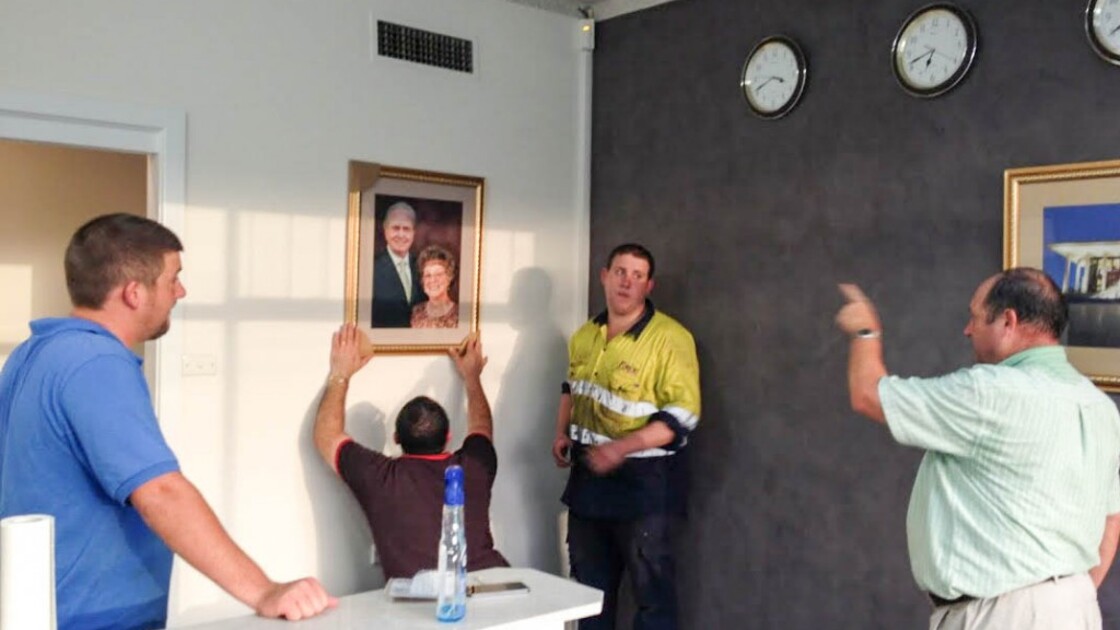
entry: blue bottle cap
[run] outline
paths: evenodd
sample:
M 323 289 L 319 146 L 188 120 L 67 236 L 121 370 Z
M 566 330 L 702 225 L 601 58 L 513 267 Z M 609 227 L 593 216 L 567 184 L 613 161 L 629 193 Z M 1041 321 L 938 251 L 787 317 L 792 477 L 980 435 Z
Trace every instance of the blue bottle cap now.
M 464 490 L 463 486 L 464 476 L 462 467 L 458 465 L 449 466 L 445 471 L 445 505 L 454 506 L 460 506 L 464 505 Z

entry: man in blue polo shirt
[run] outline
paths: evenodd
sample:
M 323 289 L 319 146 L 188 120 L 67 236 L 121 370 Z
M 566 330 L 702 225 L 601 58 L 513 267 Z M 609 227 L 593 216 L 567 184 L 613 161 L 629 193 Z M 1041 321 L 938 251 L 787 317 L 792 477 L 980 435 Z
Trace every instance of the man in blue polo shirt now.
M 31 323 L 32 337 L 17 347 L 0 372 L 0 517 L 36 512 L 54 516 L 57 616 L 59 630 L 145 629 L 165 626 L 172 551 L 177 553 L 235 597 L 263 616 L 297 619 L 317 614 L 334 602 L 313 577 L 285 584 L 273 583 L 229 537 L 199 492 L 183 475 L 157 424 L 139 357 L 128 349 L 167 333 L 171 308 L 186 294 L 179 279 L 181 242 L 173 233 L 154 221 L 126 213 L 96 217 L 76 231 L 65 253 L 66 281 L 73 306 L 72 317 L 43 319 Z
M 848 303 L 837 313 L 837 325 L 851 337 L 848 375 L 852 409 L 888 427 L 897 442 L 926 450 L 913 489 L 906 521 L 912 572 L 934 606 L 929 627 L 947 630 L 1100 628 L 1102 621 L 1095 593 L 1112 563 L 1120 530 L 1120 418 L 1114 403 L 1071 366 L 1058 340 L 1068 320 L 1068 309 L 1058 287 L 1043 271 L 1016 267 L 981 282 L 970 303 L 970 318 L 964 332 L 971 340 L 978 364 L 937 378 L 889 377 L 882 357 L 881 323 L 871 303 L 855 285 L 840 285 Z

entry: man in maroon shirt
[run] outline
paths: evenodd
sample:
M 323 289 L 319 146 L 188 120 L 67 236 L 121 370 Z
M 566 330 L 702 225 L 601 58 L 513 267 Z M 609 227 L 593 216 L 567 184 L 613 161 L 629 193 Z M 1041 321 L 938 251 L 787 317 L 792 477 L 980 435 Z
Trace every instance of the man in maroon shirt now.
M 464 469 L 466 502 L 465 511 L 469 571 L 510 565 L 494 547 L 489 525 L 489 505 L 498 462 L 492 442 L 492 418 L 489 404 L 481 385 L 480 374 L 487 361 L 476 336 L 471 336 L 462 347 L 448 351 L 465 385 L 468 403 L 467 435 L 461 448 L 453 453 L 446 450 L 450 435 L 446 412 L 436 401 L 420 395 L 404 405 L 396 420 L 394 439 L 405 453 L 394 459 L 355 443 L 344 431 L 344 407 L 350 377 L 373 357 L 361 355 L 361 335 L 353 324 L 346 324 L 333 335 L 329 378 L 318 409 L 313 436 L 320 455 L 350 488 L 366 515 L 386 578 L 411 577 L 420 570 L 437 568 L 437 552 L 441 526 L 445 468 L 456 463 Z

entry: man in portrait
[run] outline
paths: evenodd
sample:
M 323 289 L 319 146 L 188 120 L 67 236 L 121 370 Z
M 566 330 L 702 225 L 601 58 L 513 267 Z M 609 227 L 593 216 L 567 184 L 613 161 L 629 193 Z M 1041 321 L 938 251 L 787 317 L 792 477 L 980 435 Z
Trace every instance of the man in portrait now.
M 416 213 L 411 205 L 403 201 L 398 201 L 387 208 L 382 227 L 387 249 L 375 257 L 372 315 L 372 328 L 406 328 L 410 326 L 410 319 L 413 306 L 425 300 L 416 258 L 411 252 L 415 237 Z

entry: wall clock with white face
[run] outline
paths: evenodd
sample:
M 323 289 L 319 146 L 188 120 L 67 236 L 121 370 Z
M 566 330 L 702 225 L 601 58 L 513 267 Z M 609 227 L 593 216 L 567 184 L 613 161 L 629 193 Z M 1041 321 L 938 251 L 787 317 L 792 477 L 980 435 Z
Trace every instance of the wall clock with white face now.
M 766 119 L 777 119 L 789 113 L 797 104 L 804 90 L 807 77 L 807 67 L 805 55 L 798 44 L 788 37 L 777 35 L 763 39 L 750 51 L 742 68 L 740 85 L 752 113 Z
M 891 56 L 894 73 L 901 87 L 913 96 L 926 98 L 940 95 L 955 87 L 967 74 L 975 61 L 978 39 L 977 27 L 970 14 L 956 5 L 949 3 L 935 3 L 921 8 L 910 15 L 900 28 L 893 43 Z
M 1112 64 L 1120 65 L 1120 0 L 1090 0 L 1087 6 L 1085 20 L 1086 34 L 1095 52 L 1102 58 Z

